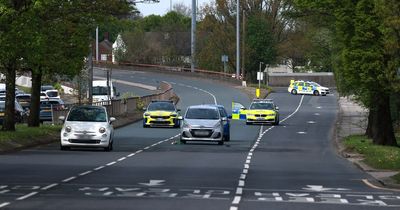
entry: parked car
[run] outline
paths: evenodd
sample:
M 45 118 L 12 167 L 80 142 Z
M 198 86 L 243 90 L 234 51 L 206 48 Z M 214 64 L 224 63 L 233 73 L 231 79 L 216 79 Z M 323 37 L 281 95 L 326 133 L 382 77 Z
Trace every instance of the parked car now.
M 180 110 L 176 108 L 173 102 L 174 101 L 172 101 L 155 100 L 150 103 L 147 108 L 145 108 L 143 116 L 143 127 L 156 126 L 180 127 L 179 112 Z
M 224 124 L 228 120 L 227 117 L 222 117 L 220 113 L 218 108 L 214 105 L 197 105 L 188 107 L 183 119 L 180 141 L 184 144 L 188 141 L 199 141 L 216 142 L 221 145 L 224 143 Z
M 16 99 L 20 104 L 24 110 L 29 110 L 31 101 L 31 94 L 18 94 L 17 96 L 16 94 Z
M 55 90 L 55 88 L 51 85 L 42 85 L 41 88 L 41 92 L 44 92 L 48 90 Z
M 61 136 L 60 149 L 65 150 L 75 146 L 78 147 L 97 147 L 104 148 L 105 151 L 111 151 L 113 148 L 113 141 L 114 129 L 111 123 L 116 120 L 114 117 L 109 117 L 109 116 L 105 107 L 99 106 L 82 105 L 80 106 L 75 106 L 71 108 L 67 116 L 61 116 L 58 118 L 64 122 L 63 127 L 61 131 Z
M 290 84 L 288 88 L 288 92 L 294 95 L 299 94 L 309 94 L 317 96 L 321 95 L 324 96 L 330 93 L 330 92 L 329 88 L 322 86 L 319 84 L 315 82 L 310 81 L 306 81 L 306 82 L 301 80 L 297 81 L 291 80 Z
M 15 122 L 18 123 L 26 122 L 28 116 L 27 115 L 27 114 L 20 104 L 16 101 L 15 102 Z M 5 101 L 0 101 L 0 124 L 3 124 L 5 113 Z
M 41 123 L 42 123 L 45 121 L 52 121 L 56 119 L 53 119 L 53 110 L 61 110 L 65 109 L 65 105 L 63 101 L 60 99 L 55 98 L 53 99 L 49 99 L 41 100 L 40 103 L 40 114 L 39 118 Z

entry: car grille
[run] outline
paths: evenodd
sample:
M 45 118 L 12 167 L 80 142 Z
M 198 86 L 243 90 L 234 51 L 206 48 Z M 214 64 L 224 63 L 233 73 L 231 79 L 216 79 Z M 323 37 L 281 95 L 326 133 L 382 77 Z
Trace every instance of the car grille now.
M 171 123 L 168 121 L 150 121 L 150 123 L 155 124 L 165 125 L 169 125 Z
M 264 114 L 255 114 L 255 117 L 266 117 L 268 115 Z
M 72 139 L 67 140 L 71 143 L 75 143 L 90 144 L 99 144 L 100 142 L 100 140 L 88 140 Z
M 151 118 L 158 119 L 168 119 L 171 117 L 169 116 L 151 116 Z
M 190 132 L 193 137 L 200 137 L 207 138 L 211 137 L 211 136 L 213 132 L 213 130 L 211 129 L 191 129 Z

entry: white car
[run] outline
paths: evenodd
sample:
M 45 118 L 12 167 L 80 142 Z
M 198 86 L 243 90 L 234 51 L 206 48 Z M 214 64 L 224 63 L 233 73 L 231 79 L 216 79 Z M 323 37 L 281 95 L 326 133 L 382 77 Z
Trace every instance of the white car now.
M 61 136 L 60 149 L 63 150 L 69 149 L 71 147 L 97 147 L 104 148 L 105 151 L 111 151 L 113 148 L 113 141 L 114 129 L 111 123 L 116 120 L 114 117 L 109 117 L 107 111 L 105 107 L 99 106 L 81 105 L 83 106 L 76 106 L 72 107 L 66 117 L 61 115 L 59 119 L 65 122 L 61 131 Z

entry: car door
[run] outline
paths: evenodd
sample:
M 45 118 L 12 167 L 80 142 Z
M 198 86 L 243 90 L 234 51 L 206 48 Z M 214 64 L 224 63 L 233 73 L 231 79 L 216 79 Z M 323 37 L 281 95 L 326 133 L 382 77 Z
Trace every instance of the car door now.
M 223 120 L 224 132 L 225 133 L 229 133 L 230 131 L 229 132 L 230 126 L 230 124 L 227 112 L 226 111 L 223 107 L 218 107 L 219 113 L 220 111 L 220 115 L 222 118 L 226 118 L 228 120 L 224 121 Z
M 241 119 L 245 120 L 246 118 L 246 108 L 241 104 L 236 102 L 232 102 L 232 119 L 236 119 L 237 120 Z

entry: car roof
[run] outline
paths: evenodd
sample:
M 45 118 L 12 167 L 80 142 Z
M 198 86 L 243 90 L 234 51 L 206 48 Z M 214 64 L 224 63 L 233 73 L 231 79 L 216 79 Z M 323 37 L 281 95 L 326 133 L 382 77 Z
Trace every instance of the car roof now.
M 211 109 L 215 109 L 218 107 L 215 105 L 207 104 L 203 104 L 201 105 L 193 105 L 188 107 L 188 109 L 195 108 L 204 108 Z
M 170 103 L 175 103 L 171 100 L 152 100 L 151 103 L 163 102 Z
M 87 108 L 90 109 L 88 108 L 93 109 L 102 109 L 106 111 L 107 111 L 105 107 L 103 106 L 87 105 L 76 105 L 72 107 L 71 110 L 74 109 L 83 108 L 83 109 Z

